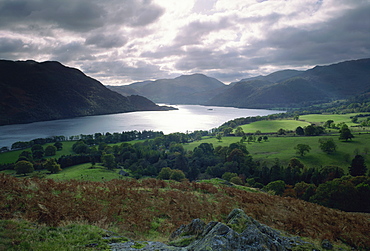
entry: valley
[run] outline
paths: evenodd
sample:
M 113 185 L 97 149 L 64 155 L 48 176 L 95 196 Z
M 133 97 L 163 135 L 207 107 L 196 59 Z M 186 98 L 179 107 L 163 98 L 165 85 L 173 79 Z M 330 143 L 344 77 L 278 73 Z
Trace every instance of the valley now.
M 138 116 L 131 130 L 121 129 L 115 132 L 103 127 L 92 127 L 85 134 L 75 125 L 75 135 L 43 137 L 14 142 L 11 147 L 2 147 L 0 155 L 0 178 L 3 185 L 0 206 L 5 239 L 0 245 L 9 249 L 13 244 L 39 246 L 32 238 L 21 234 L 23 227 L 38 224 L 32 234 L 39 236 L 37 231 L 57 231 L 69 238 L 63 231 L 65 226 L 76 231 L 93 231 L 96 250 L 105 249 L 110 241 L 102 241 L 102 228 L 119 234 L 120 241 L 137 240 L 159 241 L 171 244 L 168 240 L 169 235 L 181 225 L 198 218 L 206 222 L 215 221 L 222 222 L 233 209 L 240 208 L 249 216 L 269 226 L 303 238 L 308 242 L 310 248 L 320 248 L 324 239 L 334 246 L 334 250 L 368 249 L 370 180 L 369 175 L 370 123 L 369 102 L 366 88 L 358 86 L 358 92 L 337 94 L 329 98 L 314 92 L 306 97 L 313 102 L 306 103 L 290 85 L 308 84 L 309 78 L 318 81 L 327 68 L 317 67 L 311 72 L 285 71 L 232 84 L 226 87 L 215 80 L 210 80 L 204 75 L 183 76 L 176 79 L 176 88 L 180 89 L 187 85 L 187 81 L 196 83 L 193 87 L 202 85 L 193 78 L 210 81 L 200 93 L 188 91 L 185 98 L 198 97 L 197 103 L 211 100 L 209 94 L 226 95 L 220 99 L 238 102 L 234 94 L 251 93 L 245 100 L 252 100 L 256 107 L 270 107 L 289 108 L 287 112 L 255 110 L 258 114 L 242 116 L 248 109 L 193 105 L 196 109 L 191 112 L 190 105 L 179 105 L 182 109 L 159 112 L 154 118 L 171 126 L 165 117 L 175 121 L 175 112 L 182 112 L 187 121 L 181 122 L 182 126 L 189 126 L 189 122 L 215 122 L 214 112 L 222 119 L 210 128 L 196 127 L 191 130 L 179 130 L 179 126 L 169 132 L 148 128 L 140 130 L 138 121 L 146 116 L 147 111 L 125 114 Z M 255 85 L 260 85 L 264 91 L 279 94 L 274 98 L 267 96 L 262 99 L 272 101 L 273 106 L 259 106 Z M 139 100 L 138 111 L 152 102 L 143 97 L 135 96 Z M 85 250 L 91 241 L 80 236 L 77 242 L 85 244 L 77 249 Z M 291 101 L 279 93 L 280 84 L 269 81 L 280 81 Z M 137 83 L 141 87 L 151 84 L 154 89 L 160 81 Z M 349 62 L 327 67 L 350 67 Z M 13 236 L 6 232 L 8 228 L 18 229 Z M 62 120 L 42 122 L 50 126 L 53 122 L 63 124 Z M 170 80 L 159 83 L 164 90 Z M 204 90 L 218 86 L 204 96 Z M 172 88 L 170 92 L 167 97 L 176 98 Z M 15 215 L 21 218 L 22 222 L 12 221 Z M 198 117 L 185 117 L 190 113 L 197 113 Z M 55 242 L 46 245 L 56 245 L 62 241 L 56 238 Z M 241 107 L 245 105 L 221 104 L 226 106 Z M 27 238 L 27 245 L 16 238 Z M 97 117 L 98 124 L 107 121 Z M 113 93 L 122 100 L 128 98 Z M 157 96 L 157 101 L 164 101 L 163 97 Z M 75 245 L 71 239 L 66 245 Z M 95 117 L 87 115 L 86 121 Z M 80 128 L 94 123 L 84 123 Z M 122 115 L 104 115 L 113 117 Z M 311 82 L 311 87 L 318 88 Z

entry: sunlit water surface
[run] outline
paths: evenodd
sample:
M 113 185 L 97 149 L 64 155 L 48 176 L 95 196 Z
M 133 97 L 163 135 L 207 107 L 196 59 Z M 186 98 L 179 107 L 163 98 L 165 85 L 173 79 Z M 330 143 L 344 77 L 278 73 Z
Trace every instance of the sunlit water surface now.
M 129 131 L 134 130 L 141 131 L 145 130 L 162 131 L 166 134 L 174 132 L 183 132 L 199 130 L 209 130 L 217 127 L 230 120 L 241 117 L 257 116 L 261 116 L 278 113 L 282 111 L 255 109 L 242 109 L 227 107 L 217 107 L 193 105 L 174 105 L 180 110 L 166 111 L 150 111 L 105 115 L 81 117 L 77 118 L 48 121 L 14 125 L 0 126 L 0 147 L 5 146 L 11 146 L 12 143 L 19 141 L 29 141 L 36 138 L 45 138 L 51 136 L 64 136 L 68 137 L 82 134 L 107 133 Z

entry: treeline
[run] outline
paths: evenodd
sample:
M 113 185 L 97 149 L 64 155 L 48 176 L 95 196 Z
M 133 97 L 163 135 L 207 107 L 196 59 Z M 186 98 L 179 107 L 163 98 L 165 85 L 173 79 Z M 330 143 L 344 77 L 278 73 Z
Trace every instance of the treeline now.
M 55 136 L 51 137 L 45 138 L 40 138 L 34 139 L 30 141 L 19 141 L 12 144 L 11 149 L 12 150 L 20 150 L 24 149 L 29 148 L 35 145 L 43 145 L 49 143 L 53 143 L 57 142 L 66 141 L 67 140 L 65 136 Z M 2 147 L 0 150 L 0 152 L 4 152 L 9 151 L 8 147 Z
M 104 143 L 98 145 L 90 146 L 83 140 L 76 142 L 73 147 L 74 151 L 80 155 L 72 156 L 63 156 L 58 161 L 62 168 L 72 165 L 89 162 L 100 162 L 109 169 L 122 168 L 129 172 L 131 176 L 136 178 L 149 177 L 155 177 L 163 179 L 172 179 L 180 181 L 184 179 L 194 180 L 216 178 L 221 178 L 236 184 L 245 185 L 273 192 L 278 195 L 293 197 L 348 211 L 370 212 L 370 200 L 366 200 L 370 191 L 370 178 L 366 176 L 367 169 L 360 154 L 353 159 L 350 169 L 353 176 L 345 176 L 344 170 L 337 166 L 327 166 L 319 168 L 307 168 L 296 158 L 291 159 L 286 167 L 282 165 L 277 159 L 271 167 L 254 160 L 247 150 L 246 145 L 241 142 L 233 143 L 228 146 L 218 146 L 214 148 L 212 144 L 202 143 L 192 151 L 186 151 L 182 145 L 190 141 L 189 135 L 182 133 L 174 133 L 143 142 L 133 144 L 125 143 L 118 145 L 110 146 Z M 336 187 L 330 192 L 329 188 Z
M 87 135 L 82 134 L 74 136 L 70 136 L 69 138 L 65 136 L 56 136 L 45 138 L 39 138 L 29 141 L 19 141 L 12 144 L 11 150 L 20 150 L 24 149 L 29 148 L 35 145 L 45 145 L 43 144 L 58 142 L 71 140 L 72 141 L 79 140 L 81 139 L 85 141 L 90 145 L 98 144 L 102 142 L 109 144 L 110 143 L 126 142 L 127 141 L 148 139 L 152 139 L 159 136 L 163 136 L 163 132 L 159 131 L 159 132 L 149 130 L 139 131 L 134 130 L 132 131 L 128 131 L 120 133 L 114 132 L 116 133 L 110 133 L 108 132 L 104 134 L 102 133 L 98 133 Z M 1 147 L 0 152 L 4 152 L 9 151 L 8 147 Z
M 216 132 L 220 132 L 225 130 L 227 128 L 235 128 L 241 125 L 243 125 L 251 123 L 258 121 L 267 120 L 271 120 L 296 117 L 299 114 L 295 112 L 283 112 L 285 113 L 272 114 L 264 116 L 247 117 L 237 118 L 226 122 L 219 127 L 220 128 L 215 129 Z
M 338 114 L 353 113 L 370 112 L 370 98 L 369 94 L 365 94 L 351 98 L 347 100 L 338 100 L 328 103 L 323 104 L 319 104 L 314 106 L 307 107 L 297 110 L 298 113 L 302 115 L 304 114 L 323 113 L 336 113 Z

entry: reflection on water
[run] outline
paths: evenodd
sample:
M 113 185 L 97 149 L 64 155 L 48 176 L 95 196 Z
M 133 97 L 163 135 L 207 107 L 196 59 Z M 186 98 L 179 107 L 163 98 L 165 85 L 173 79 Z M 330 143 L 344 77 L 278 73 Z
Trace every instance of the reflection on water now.
M 93 134 L 97 132 L 103 133 L 110 132 L 109 133 L 136 130 L 141 131 L 145 130 L 162 131 L 166 134 L 174 132 L 182 132 L 198 130 L 209 130 L 219 126 L 225 122 L 239 117 L 262 116 L 282 112 L 278 111 L 257 109 L 242 109 L 226 107 L 208 107 L 196 105 L 176 105 L 179 110 L 167 111 L 150 111 L 93 116 L 59 120 L 4 126 L 0 126 L 0 147 L 4 146 L 8 146 L 17 141 L 28 141 L 37 138 L 43 138 L 51 136 L 71 136 L 83 134 Z

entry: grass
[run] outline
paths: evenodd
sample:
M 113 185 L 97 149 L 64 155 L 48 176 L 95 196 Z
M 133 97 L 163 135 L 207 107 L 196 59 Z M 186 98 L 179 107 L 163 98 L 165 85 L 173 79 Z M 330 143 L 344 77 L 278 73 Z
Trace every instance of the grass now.
M 0 195 L 0 219 L 5 220 L 11 220 L 15 218 L 37 223 L 24 226 L 22 231 L 15 231 L 0 232 L 4 236 L 8 236 L 14 233 L 14 237 L 0 238 L 3 242 L 7 241 L 4 250 L 12 250 L 7 248 L 12 243 L 16 243 L 17 247 L 24 241 L 25 249 L 15 248 L 13 250 L 61 250 L 79 250 L 78 248 L 91 243 L 89 239 L 97 240 L 99 235 L 91 234 L 94 238 L 89 238 L 89 229 L 73 227 L 73 231 L 66 227 L 72 222 L 82 222 L 96 226 L 113 229 L 119 234 L 135 240 L 154 240 L 150 237 L 161 238 L 168 238 L 169 234 L 183 224 L 188 224 L 192 219 L 199 218 L 206 222 L 213 221 L 222 221 L 235 207 L 244 210 L 249 215 L 262 223 L 294 235 L 316 239 L 328 239 L 332 241 L 343 241 L 347 244 L 356 247 L 370 247 L 370 241 L 368 237 L 370 229 L 368 214 L 348 213 L 324 207 L 293 198 L 285 198 L 264 193 L 253 193 L 241 190 L 234 187 L 195 182 L 166 182 L 161 180 L 151 179 L 136 180 L 131 179 L 97 182 L 73 180 L 67 181 L 55 181 L 48 179 L 20 179 L 8 175 L 0 174 L 0 181 L 2 188 Z M 72 242 L 75 248 L 63 249 L 52 247 L 31 249 L 29 244 L 38 245 L 32 242 L 46 242 L 43 238 L 54 239 L 63 248 L 66 242 Z M 40 224 L 45 224 L 44 234 L 38 234 Z M 17 229 L 17 227 L 9 225 L 0 229 Z M 83 238 L 73 235 L 88 235 Z M 37 235 L 27 237 L 29 233 Z M 72 237 L 66 236 L 71 231 Z M 156 236 L 153 231 L 157 232 Z
M 290 131 L 290 130 L 294 130 L 299 126 L 304 127 L 309 125 L 311 123 L 304 121 L 289 120 L 285 119 L 286 120 L 267 120 L 257 121 L 249 124 L 243 125 L 241 126 L 244 132 L 247 133 L 254 133 L 258 130 L 262 132 L 263 133 L 269 133 L 276 132 L 280 129 L 282 128 L 282 129 Z
M 102 166 L 96 165 L 92 168 L 92 163 L 86 163 L 78 165 L 68 167 L 56 174 L 51 174 L 47 176 L 47 178 L 57 180 L 69 180 L 73 179 L 77 180 L 100 181 L 108 181 L 114 179 L 118 179 L 122 177 L 122 176 L 118 174 L 118 169 L 112 170 L 108 170 Z
M 226 185 L 227 186 L 233 187 L 238 189 L 241 190 L 248 192 L 259 192 L 259 190 L 258 189 L 234 184 L 219 178 L 215 178 L 211 179 L 201 180 L 198 182 L 203 183 L 211 184 L 217 187 L 221 187 Z
M 346 171 L 356 152 L 365 156 L 366 165 L 370 167 L 370 158 L 366 158 L 366 148 L 370 149 L 370 134 L 359 134 L 354 134 L 355 138 L 350 142 L 340 141 L 338 134 L 327 136 L 293 137 L 279 136 L 269 137 L 268 141 L 246 143 L 247 148 L 254 160 L 258 160 L 266 163 L 267 164 L 272 164 L 277 157 L 283 165 L 287 164 L 291 158 L 298 158 L 306 167 L 317 167 L 331 165 L 341 166 Z M 221 146 L 228 146 L 232 143 L 240 141 L 241 137 L 223 137 L 220 142 L 216 138 L 206 137 L 204 139 L 183 145 L 185 150 L 191 150 L 203 143 L 212 143 L 214 147 Z M 328 155 L 320 150 L 318 139 L 329 137 L 333 138 L 337 146 L 337 152 Z M 310 146 L 311 150 L 309 153 L 302 157 L 296 154 L 294 147 L 298 144 L 306 144 Z
M 106 232 L 96 226 L 80 224 L 72 224 L 56 227 L 52 227 L 33 223 L 23 220 L 0 220 L 0 250 L 14 251 L 43 250 L 58 250 L 62 251 L 83 250 L 92 250 L 91 247 L 95 247 L 94 250 L 109 250 L 107 243 L 102 237 Z
M 267 142 L 255 143 L 247 144 L 247 148 L 255 160 L 260 160 L 272 163 L 277 158 L 281 160 L 282 164 L 286 164 L 292 158 L 298 158 L 304 164 L 309 167 L 317 167 L 331 165 L 341 166 L 346 171 L 353 157 L 355 156 L 357 152 L 365 156 L 366 156 L 366 148 L 370 148 L 370 134 L 363 134 L 354 136 L 356 137 L 351 141 L 346 142 L 338 140 L 338 135 L 328 136 L 302 137 L 270 137 Z M 337 151 L 332 154 L 327 154 L 321 151 L 318 140 L 327 137 L 333 138 L 337 146 Z M 302 157 L 296 154 L 294 147 L 298 144 L 306 144 L 310 146 L 311 150 L 309 153 Z M 365 158 L 367 166 L 370 166 L 370 158 Z
M 24 151 L 31 151 L 31 148 L 28 148 L 26 149 L 11 151 L 3 153 L 0 154 L 0 164 L 12 163 L 16 162 L 20 154 Z M 72 147 L 72 145 L 76 142 L 74 141 L 66 141 L 61 143 L 63 143 L 63 149 L 59 151 L 56 152 L 56 154 L 57 155 L 45 157 L 48 158 L 54 158 L 58 159 L 60 157 L 64 155 L 68 155 L 73 154 Z M 52 145 L 55 143 L 50 143 L 43 145 L 44 150 L 48 145 Z
M 352 117 L 361 114 L 370 114 L 370 113 L 358 113 L 338 114 L 313 114 L 303 115 L 299 116 L 299 120 L 305 121 L 313 123 L 320 124 L 325 122 L 329 120 L 333 120 L 335 124 L 337 124 L 343 122 L 347 124 L 349 126 L 354 126 L 359 125 L 352 122 L 350 117 Z M 364 118 L 359 118 L 360 122 Z

